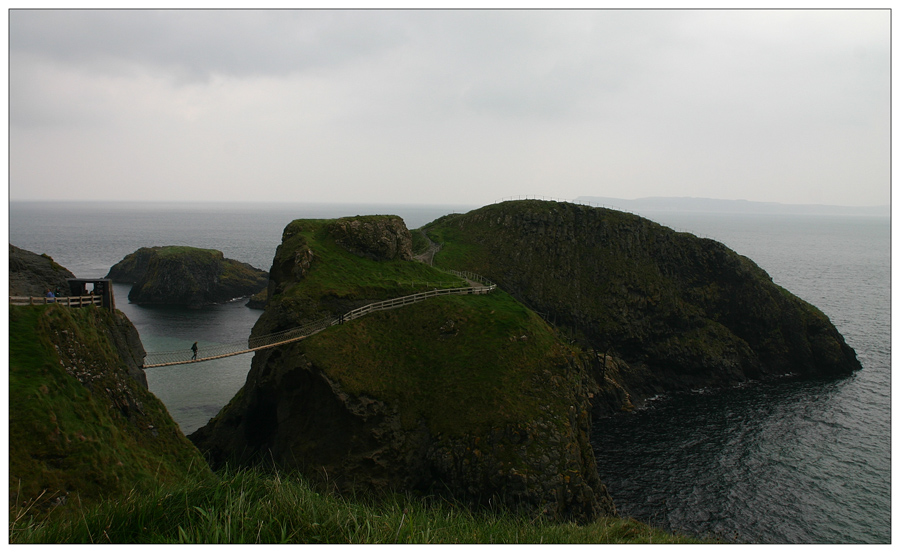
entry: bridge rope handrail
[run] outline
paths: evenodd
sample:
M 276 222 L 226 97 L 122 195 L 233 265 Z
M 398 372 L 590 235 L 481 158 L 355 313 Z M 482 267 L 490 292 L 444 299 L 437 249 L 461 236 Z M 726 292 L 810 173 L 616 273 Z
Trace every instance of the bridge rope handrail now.
M 325 317 L 302 326 L 262 336 L 251 337 L 246 343 L 230 344 L 203 347 L 203 356 L 195 359 L 191 350 L 186 349 L 156 352 L 147 352 L 144 361 L 143 368 L 149 368 L 198 362 L 241 354 L 273 347 L 303 339 L 334 325 L 359 318 L 375 312 L 392 309 L 419 302 L 429 298 L 446 295 L 487 294 L 496 289 L 496 284 L 475 273 L 447 270 L 448 273 L 482 284 L 481 286 L 471 286 L 455 288 L 436 289 L 368 304 L 350 311 L 340 316 Z

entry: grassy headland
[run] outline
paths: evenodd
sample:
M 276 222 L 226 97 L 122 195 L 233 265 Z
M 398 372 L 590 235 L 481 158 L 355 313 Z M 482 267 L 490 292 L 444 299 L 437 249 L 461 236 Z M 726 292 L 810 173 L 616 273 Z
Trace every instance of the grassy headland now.
M 354 253 L 337 243 L 333 226 L 338 220 L 296 220 L 286 226 L 282 240 L 273 259 L 268 290 L 268 307 L 254 330 L 255 334 L 265 334 L 290 328 L 328 316 L 336 316 L 371 302 L 390 299 L 438 288 L 466 287 L 466 282 L 458 277 L 423 264 L 398 258 L 377 260 Z M 362 219 L 375 224 L 389 217 L 370 216 Z
M 435 266 L 474 271 L 492 280 L 514 297 L 541 312 L 588 348 L 610 353 L 632 366 L 634 377 L 623 383 L 636 398 L 701 387 L 721 387 L 776 375 L 846 375 L 861 368 L 855 354 L 822 312 L 775 284 L 767 273 L 751 261 L 720 243 L 673 230 L 636 215 L 562 202 L 528 200 L 497 203 L 466 213 L 445 216 L 423 227 L 431 239 L 444 245 L 434 258 Z

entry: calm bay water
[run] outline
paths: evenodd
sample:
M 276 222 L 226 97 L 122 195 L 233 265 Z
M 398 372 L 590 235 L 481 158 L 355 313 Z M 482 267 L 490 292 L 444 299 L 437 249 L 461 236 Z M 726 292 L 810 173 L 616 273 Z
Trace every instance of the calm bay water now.
M 593 435 L 599 470 L 621 514 L 678 531 L 757 543 L 890 543 L 890 391 L 890 222 L 887 218 L 644 213 L 649 218 L 673 228 L 716 239 L 758 263 L 779 284 L 825 311 L 857 353 L 864 369 L 853 376 L 839 380 L 757 383 L 715 394 L 704 391 L 659 399 L 640 412 L 597 421 Z M 284 226 L 295 218 L 328 218 L 355 214 L 391 213 L 401 216 L 414 229 L 446 213 L 467 211 L 467 207 L 282 204 L 231 205 L 14 203 L 10 204 L 10 244 L 48 255 L 81 278 L 103 277 L 112 265 L 141 246 L 185 245 L 222 250 L 225 256 L 268 270 Z M 245 341 L 260 312 L 248 309 L 242 301 L 195 310 L 140 307 L 127 303 L 128 286 L 115 285 L 117 305 L 135 324 L 148 351 L 188 348 L 193 341 L 211 345 Z M 160 398 L 186 434 L 198 429 L 224 405 L 244 383 L 251 357 L 238 356 L 204 363 L 146 370 L 151 390 Z

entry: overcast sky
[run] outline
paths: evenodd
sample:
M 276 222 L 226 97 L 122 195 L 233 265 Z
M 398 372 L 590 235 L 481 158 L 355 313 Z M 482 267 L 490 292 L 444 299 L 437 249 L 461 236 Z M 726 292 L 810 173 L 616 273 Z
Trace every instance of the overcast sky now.
M 522 194 L 572 198 L 585 195 L 615 197 L 680 196 L 841 205 L 878 205 L 890 202 L 890 11 L 14 11 L 9 13 L 9 199 L 99 199 L 103 200 L 353 202 L 479 205 Z

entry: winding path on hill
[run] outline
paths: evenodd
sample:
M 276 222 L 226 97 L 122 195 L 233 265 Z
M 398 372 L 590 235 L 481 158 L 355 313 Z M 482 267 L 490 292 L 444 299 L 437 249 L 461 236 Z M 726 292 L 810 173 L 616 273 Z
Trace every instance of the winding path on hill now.
M 429 245 L 425 252 L 414 256 L 415 260 L 422 262 L 430 266 L 433 266 L 433 256 L 441 249 L 442 245 L 434 242 L 427 235 L 424 230 L 419 229 L 415 232 L 418 232 L 428 241 Z

